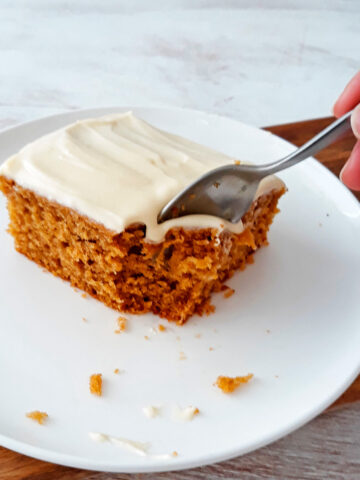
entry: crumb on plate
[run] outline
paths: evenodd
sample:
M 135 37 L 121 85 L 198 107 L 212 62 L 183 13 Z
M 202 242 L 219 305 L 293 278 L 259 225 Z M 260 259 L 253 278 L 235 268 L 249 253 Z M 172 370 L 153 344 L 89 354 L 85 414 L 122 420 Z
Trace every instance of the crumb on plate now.
M 217 386 L 225 393 L 231 393 L 241 385 L 246 383 L 251 379 L 253 378 L 253 374 L 249 374 L 245 376 L 230 377 L 226 376 L 218 376 L 218 377 L 216 381 L 216 386 Z
M 164 325 L 160 324 L 158 325 L 158 329 L 161 333 L 162 332 L 166 331 L 166 327 Z
M 229 287 L 225 290 L 224 294 L 224 298 L 230 298 L 235 292 L 235 290 Z
M 90 393 L 96 395 L 101 396 L 102 394 L 102 374 L 92 374 L 90 377 L 90 384 L 89 382 L 90 389 Z
M 149 405 L 151 406 L 144 406 L 142 410 L 145 416 L 149 418 L 153 418 L 157 417 L 160 413 L 160 408 L 155 406 Z
M 36 410 L 26 413 L 26 415 L 27 417 L 37 422 L 41 425 L 43 425 L 45 421 L 48 417 L 48 414 L 45 412 L 43 412 Z
M 114 333 L 119 334 L 122 332 L 126 330 L 127 323 L 127 319 L 125 317 L 119 316 L 117 319 L 117 327 L 114 332 Z

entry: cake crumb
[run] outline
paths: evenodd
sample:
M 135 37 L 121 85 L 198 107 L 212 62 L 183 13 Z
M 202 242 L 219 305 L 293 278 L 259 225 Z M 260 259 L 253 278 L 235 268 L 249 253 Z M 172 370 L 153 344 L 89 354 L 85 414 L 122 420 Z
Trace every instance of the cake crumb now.
M 271 333 L 271 330 L 270 329 L 266 329 L 266 333 L 269 334 Z
M 183 351 L 182 350 L 179 354 L 179 360 L 183 360 L 187 359 L 187 358 Z
M 216 386 L 217 386 L 225 393 L 231 393 L 241 385 L 246 383 L 251 379 L 253 378 L 253 374 L 249 374 L 245 376 L 230 377 L 224 376 L 218 376 L 218 377 L 216 381 Z
M 101 396 L 102 394 L 102 374 L 94 374 L 90 376 L 90 380 L 89 384 L 90 388 L 90 393 L 96 395 Z
M 213 351 L 215 349 L 213 347 L 209 347 L 209 351 Z
M 115 369 L 114 369 L 113 373 L 118 375 L 119 374 L 125 373 L 125 371 L 126 370 L 117 368 Z
M 160 324 L 158 325 L 158 329 L 161 333 L 162 332 L 166 331 L 166 327 L 164 325 Z
M 149 340 L 149 336 L 145 335 L 144 338 L 145 340 Z
M 191 405 L 184 408 L 182 408 L 176 405 L 173 409 L 172 415 L 172 419 L 175 421 L 188 422 L 193 420 L 195 416 L 199 414 L 200 412 L 198 408 Z
M 235 290 L 231 288 L 227 288 L 227 289 L 224 293 L 224 298 L 230 298 L 235 292 Z
M 114 331 L 114 333 L 119 334 L 122 332 L 126 330 L 127 323 L 127 319 L 124 317 L 119 316 L 117 319 L 117 327 Z
M 275 375 L 275 378 L 279 378 L 279 376 L 277 375 Z
M 220 183 L 219 182 L 214 182 L 214 184 L 212 184 L 216 187 L 214 188 L 218 188 L 220 185 Z
M 241 162 L 238 160 L 234 160 L 234 164 L 236 165 L 240 165 Z
M 173 451 L 172 454 L 173 457 L 177 457 L 178 456 L 178 452 L 177 451 Z
M 85 293 L 86 292 L 82 293 L 81 297 L 82 295 L 82 299 L 83 297 L 85 299 L 89 296 Z
M 179 336 L 177 336 L 176 339 L 177 341 L 181 341 L 181 337 Z
M 195 333 L 195 338 L 200 339 L 201 337 L 201 333 L 197 333 L 196 335 Z
M 82 320 L 85 324 L 87 321 L 88 320 L 84 317 L 82 317 Z
M 45 421 L 48 417 L 48 414 L 45 412 L 43 412 L 36 410 L 34 411 L 33 411 L 26 413 L 26 417 L 27 417 L 35 421 L 41 425 L 43 425 Z
M 142 412 L 143 410 L 144 415 L 149 418 L 154 418 L 158 416 L 160 412 L 160 408 L 155 406 L 150 406 L 143 407 Z

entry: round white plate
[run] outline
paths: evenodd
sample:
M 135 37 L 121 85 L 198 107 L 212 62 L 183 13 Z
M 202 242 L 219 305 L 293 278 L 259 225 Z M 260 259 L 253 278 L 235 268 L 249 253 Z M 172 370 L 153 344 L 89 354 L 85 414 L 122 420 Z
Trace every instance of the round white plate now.
M 4 198 L 0 202 L 0 327 L 1 331 L 0 366 L 1 389 L 0 444 L 27 455 L 66 465 L 115 472 L 144 472 L 180 469 L 216 462 L 254 450 L 289 433 L 317 415 L 340 395 L 358 374 L 360 361 L 360 312 L 359 289 L 360 253 L 360 204 L 334 176 L 314 160 L 309 160 L 281 174 L 290 191 L 281 199 L 281 210 L 270 231 L 270 246 L 256 253 L 254 264 L 228 282 L 237 292 L 226 301 L 221 294 L 215 295 L 216 313 L 208 317 L 194 317 L 183 328 L 162 322 L 167 328 L 165 333 L 153 333 L 161 320 L 151 315 L 129 316 L 128 331 L 120 335 L 113 334 L 118 313 L 91 299 L 85 299 L 66 283 L 45 272 L 13 250 L 12 238 L 4 231 L 8 222 Z M 159 108 L 133 108 L 136 114 L 157 126 L 190 138 L 243 160 L 266 163 L 286 154 L 295 147 L 269 133 L 229 119 L 195 111 Z M 0 134 L 0 162 L 25 144 L 41 135 L 75 120 L 129 109 L 124 107 L 73 112 L 42 119 L 13 128 Z M 108 443 L 95 443 L 87 436 L 90 430 L 150 443 L 150 453 L 159 454 L 177 451 L 178 457 L 165 460 L 141 457 Z M 254 379 L 231 395 L 225 395 L 213 385 L 218 375 L 242 375 L 254 373 Z M 175 404 L 184 407 L 190 405 L 198 407 L 201 413 L 188 423 L 176 423 L 170 417 Z M 100 399 L 90 395 L 88 389 L 89 374 L 103 373 L 104 393 Z M 35 409 L 49 412 L 49 422 L 41 427 L 25 417 L 25 413 Z M 162 405 L 160 418 L 145 418 L 141 408 L 148 405 Z M 115 368 L 125 371 L 118 375 L 112 373 Z

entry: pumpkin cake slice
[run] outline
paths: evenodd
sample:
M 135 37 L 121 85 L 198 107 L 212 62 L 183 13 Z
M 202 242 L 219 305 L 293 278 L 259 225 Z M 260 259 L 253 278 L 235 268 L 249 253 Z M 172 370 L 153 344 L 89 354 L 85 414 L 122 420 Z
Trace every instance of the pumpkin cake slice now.
M 38 139 L 7 160 L 0 168 L 0 188 L 7 198 L 10 221 L 9 231 L 14 238 L 16 250 L 54 274 L 120 312 L 141 313 L 150 312 L 181 324 L 194 314 L 211 313 L 210 296 L 212 292 L 221 290 L 222 284 L 237 270 L 245 269 L 256 249 L 267 244 L 267 233 L 277 209 L 278 200 L 285 191 L 285 184 L 275 176 L 263 180 L 251 207 L 238 224 L 231 224 L 219 218 L 203 215 L 191 215 L 157 224 L 157 214 L 164 205 L 185 186 L 213 168 L 238 161 L 201 145 L 158 129 L 127 112 L 104 117 L 80 121 Z

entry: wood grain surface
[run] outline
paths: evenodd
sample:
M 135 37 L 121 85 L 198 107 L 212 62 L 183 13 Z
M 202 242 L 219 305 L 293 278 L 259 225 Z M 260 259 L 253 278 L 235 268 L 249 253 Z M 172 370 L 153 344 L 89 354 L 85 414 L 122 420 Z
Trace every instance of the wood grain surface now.
M 60 479 L 89 480 L 186 480 L 194 479 L 211 480 L 241 479 L 246 480 L 275 479 L 302 480 L 360 480 L 360 376 L 351 387 L 323 414 L 296 432 L 269 446 L 247 455 L 225 462 L 205 467 L 183 471 L 158 474 L 143 474 L 135 475 L 94 472 L 63 467 L 29 458 L 0 447 L 0 480 L 56 480 Z M 324 118 L 290 124 L 267 127 L 266 129 L 299 146 L 331 122 L 333 118 Z M 320 153 L 317 158 L 334 173 L 338 175 L 354 144 L 354 138 L 350 135 Z M 360 192 L 355 195 L 360 201 Z

